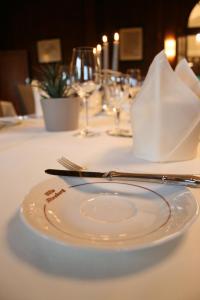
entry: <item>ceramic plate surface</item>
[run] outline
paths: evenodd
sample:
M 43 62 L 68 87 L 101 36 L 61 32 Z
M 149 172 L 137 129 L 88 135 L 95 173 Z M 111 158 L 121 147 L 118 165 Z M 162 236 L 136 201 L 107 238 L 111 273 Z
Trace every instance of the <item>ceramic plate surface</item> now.
M 44 237 L 52 239 L 57 242 L 67 245 L 112 250 L 131 250 L 149 247 L 169 240 L 183 233 L 196 218 L 198 214 L 198 205 L 194 197 L 189 190 L 183 187 L 179 187 L 153 184 L 101 181 L 89 183 L 84 182 L 70 186 L 67 182 L 60 178 L 54 177 L 53 179 L 45 181 L 34 187 L 27 196 L 21 206 L 21 216 L 25 223 L 32 229 Z
M 12 117 L 0 117 L 0 127 L 11 126 L 12 126 L 16 125 L 21 124 L 22 121 L 20 117 L 16 116 Z

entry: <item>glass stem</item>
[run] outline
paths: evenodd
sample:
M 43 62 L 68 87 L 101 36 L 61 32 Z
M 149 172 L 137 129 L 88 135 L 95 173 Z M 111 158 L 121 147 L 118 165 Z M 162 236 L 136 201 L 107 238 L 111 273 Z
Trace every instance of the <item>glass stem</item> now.
M 89 127 L 89 122 L 88 107 L 88 99 L 86 98 L 84 98 L 84 102 L 85 114 L 85 130 L 88 131 Z
M 106 111 L 106 101 L 107 103 L 106 98 L 105 87 L 104 87 L 101 99 L 101 110 L 102 112 Z
M 120 126 L 120 112 L 121 114 L 120 108 L 115 108 L 115 129 L 118 130 L 119 130 Z

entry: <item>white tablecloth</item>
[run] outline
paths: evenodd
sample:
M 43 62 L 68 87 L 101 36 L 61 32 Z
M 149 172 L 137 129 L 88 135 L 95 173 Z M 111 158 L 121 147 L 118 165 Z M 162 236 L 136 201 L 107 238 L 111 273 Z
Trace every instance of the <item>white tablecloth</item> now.
M 38 119 L 25 120 L 22 124 L 0 130 L 0 166 L 1 190 L 0 241 L 0 300 L 63 300 L 68 299 L 79 300 L 123 300 L 200 300 L 199 276 L 200 272 L 200 217 L 182 237 L 149 249 L 124 253 L 108 253 L 73 250 L 56 244 L 32 233 L 20 220 L 18 210 L 25 196 L 34 185 L 50 177 L 43 172 L 47 168 L 58 168 L 57 158 L 63 155 L 90 168 L 107 170 L 111 169 L 132 171 L 196 173 L 200 172 L 200 155 L 193 161 L 165 164 L 148 163 L 133 157 L 132 152 L 132 139 L 111 137 L 105 134 L 105 129 L 109 127 L 104 121 L 104 127 L 97 126 L 103 121 L 101 117 L 93 122 L 101 135 L 93 138 L 80 138 L 73 136 L 73 132 L 63 132 L 53 133 L 45 131 L 42 120 Z M 191 189 L 192 192 L 200 202 L 200 189 Z

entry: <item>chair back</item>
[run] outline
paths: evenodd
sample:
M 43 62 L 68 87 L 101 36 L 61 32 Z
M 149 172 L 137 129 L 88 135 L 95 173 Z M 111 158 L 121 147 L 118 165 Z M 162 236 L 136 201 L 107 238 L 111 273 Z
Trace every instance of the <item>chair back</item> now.
M 8 101 L 1 101 L 0 99 L 0 117 L 10 117 L 15 116 L 17 115 L 16 111 L 12 102 Z
M 17 89 L 18 87 L 18 90 L 21 100 L 23 106 L 25 111 L 24 113 L 27 114 L 34 114 L 35 112 L 34 96 L 33 93 L 32 86 L 27 84 L 18 84 Z

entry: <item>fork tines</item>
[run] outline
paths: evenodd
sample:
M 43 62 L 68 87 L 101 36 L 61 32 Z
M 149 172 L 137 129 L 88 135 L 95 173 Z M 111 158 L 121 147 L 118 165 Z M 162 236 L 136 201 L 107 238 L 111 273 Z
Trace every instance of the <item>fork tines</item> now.
M 77 164 L 76 164 L 68 159 L 64 157 L 62 157 L 57 160 L 61 165 L 70 170 L 83 170 L 84 168 Z

